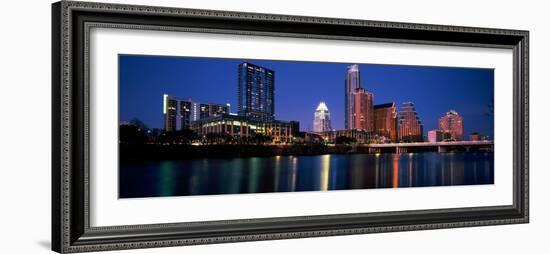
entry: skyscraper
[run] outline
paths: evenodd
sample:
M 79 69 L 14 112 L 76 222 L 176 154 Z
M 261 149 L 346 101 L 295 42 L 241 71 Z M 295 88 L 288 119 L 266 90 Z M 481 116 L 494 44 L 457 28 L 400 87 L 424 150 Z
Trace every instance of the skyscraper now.
M 352 94 L 353 100 L 352 125 L 352 129 L 359 129 L 371 132 L 374 130 L 374 121 L 373 98 L 373 94 L 368 92 L 362 88 L 356 88 Z
M 404 102 L 398 115 L 398 140 L 401 142 L 419 142 L 423 140 L 423 127 L 415 108 L 414 104 L 411 102 Z
M 196 112 L 193 112 L 196 110 L 195 103 L 190 100 L 183 100 L 179 101 L 179 112 L 181 123 L 181 129 L 189 129 L 190 127 L 190 123 L 195 120 L 197 119 L 196 116 Z
M 328 108 L 324 102 L 320 102 L 314 114 L 314 122 L 313 124 L 314 128 L 314 132 L 322 133 L 331 130 L 330 113 L 328 109 Z
M 446 113 L 446 115 L 440 118 L 439 121 L 439 128 L 442 132 L 447 133 L 448 133 L 451 139 L 457 141 L 462 141 L 464 136 L 464 125 L 462 116 L 461 116 L 454 110 L 450 110 L 450 111 Z
M 245 62 L 238 65 L 238 114 L 252 120 L 267 121 L 274 120 L 275 111 L 274 102 L 274 94 L 275 76 L 274 71 Z
M 356 88 L 360 88 L 360 76 L 359 67 L 356 63 L 347 67 L 347 70 L 345 80 L 345 110 L 344 114 L 345 118 L 345 129 L 353 129 L 353 121 L 354 101 L 353 94 Z
M 385 137 L 390 139 L 391 141 L 396 142 L 397 140 L 397 109 L 395 103 L 391 103 L 379 104 L 373 106 L 374 110 L 374 129 L 377 134 Z
M 164 125 L 164 129 L 167 131 L 175 131 L 176 129 L 176 124 L 178 112 L 177 111 L 177 100 L 170 96 L 164 93 L 163 98 L 163 103 Z

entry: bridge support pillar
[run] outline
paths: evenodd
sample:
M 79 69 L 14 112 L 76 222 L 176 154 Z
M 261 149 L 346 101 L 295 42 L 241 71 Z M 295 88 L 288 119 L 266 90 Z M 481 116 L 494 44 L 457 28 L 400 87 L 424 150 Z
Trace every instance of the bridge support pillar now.
M 446 148 L 442 146 L 438 146 L 438 151 L 439 153 L 446 152 Z

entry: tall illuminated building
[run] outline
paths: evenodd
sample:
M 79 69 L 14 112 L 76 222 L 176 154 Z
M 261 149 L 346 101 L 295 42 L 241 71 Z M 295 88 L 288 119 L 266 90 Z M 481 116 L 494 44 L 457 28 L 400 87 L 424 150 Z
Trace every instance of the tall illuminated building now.
M 328 109 L 328 108 L 324 102 L 320 102 L 314 114 L 314 121 L 313 125 L 314 129 L 314 132 L 321 133 L 332 130 L 331 129 L 330 113 Z
M 274 71 L 268 69 L 263 67 L 244 62 L 238 66 L 238 114 L 252 120 L 263 121 L 269 121 L 274 120 L 275 114 L 274 95 L 275 75 Z
M 412 102 L 404 102 L 402 105 L 398 114 L 398 138 L 399 142 L 421 142 L 423 139 L 423 127 L 414 105 Z
M 397 109 L 395 103 L 391 103 L 379 104 L 373 106 L 374 110 L 374 130 L 377 134 L 389 138 L 393 142 L 397 142 Z
M 464 136 L 464 126 L 463 117 L 458 114 L 455 110 L 451 110 L 445 115 L 439 119 L 439 129 L 443 132 L 448 134 L 452 140 L 458 141 L 462 141 Z
M 179 103 L 179 114 L 180 120 L 181 126 L 180 124 L 180 129 L 189 129 L 190 127 L 191 122 L 197 120 L 196 107 L 196 103 L 190 100 L 180 100 Z
M 353 100 L 352 122 L 352 129 L 357 129 L 364 130 L 370 132 L 374 131 L 374 125 L 373 94 L 368 92 L 362 88 L 356 88 L 352 94 Z
M 357 64 L 353 64 L 349 66 L 348 65 L 345 80 L 345 110 L 344 114 L 345 118 L 345 126 L 344 124 L 345 129 L 354 129 L 353 117 L 354 107 L 354 99 L 353 94 L 356 88 L 360 88 L 360 76 L 359 67 Z
M 167 131 L 175 131 L 177 126 L 176 124 L 177 122 L 177 118 L 178 114 L 177 109 L 177 100 L 170 96 L 164 93 L 163 98 L 163 103 L 164 125 L 164 129 Z

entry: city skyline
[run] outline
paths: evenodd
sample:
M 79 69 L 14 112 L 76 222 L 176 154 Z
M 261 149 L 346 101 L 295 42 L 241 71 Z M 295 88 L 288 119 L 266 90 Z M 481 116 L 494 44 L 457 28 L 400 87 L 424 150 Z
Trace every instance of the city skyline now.
M 151 128 L 163 128 L 156 122 L 154 114 L 160 115 L 155 109 L 159 103 L 147 102 L 150 96 L 162 88 L 177 97 L 213 103 L 236 105 L 236 84 L 242 84 L 240 73 L 238 81 L 235 74 L 243 62 L 250 62 L 252 66 L 257 65 L 277 73 L 277 80 L 272 101 L 276 100 L 274 114 L 274 118 L 286 121 L 296 120 L 301 123 L 302 130 L 312 130 L 311 115 L 319 101 L 330 101 L 332 129 L 344 129 L 344 94 L 342 90 L 342 80 L 347 82 L 346 69 L 355 68 L 362 75 L 357 77 L 359 88 L 374 94 L 374 103 L 369 99 L 370 105 L 375 104 L 394 103 L 400 106 L 404 99 L 403 93 L 414 88 L 408 95 L 406 101 L 413 101 L 424 127 L 423 136 L 430 130 L 438 128 L 438 119 L 452 108 L 460 112 L 465 119 L 464 135 L 476 132 L 491 136 L 493 135 L 492 117 L 487 111 L 491 108 L 493 95 L 493 70 L 439 67 L 402 66 L 363 64 L 300 62 L 234 59 L 215 59 L 176 57 L 132 56 L 122 55 L 120 59 L 120 97 L 121 101 L 120 118 L 121 123 L 137 117 Z M 123 102 L 131 100 L 140 104 L 133 106 Z M 306 106 L 312 100 L 319 100 L 312 106 Z M 161 84 L 169 80 L 171 85 Z M 147 81 L 152 84 L 147 88 Z M 244 89 L 239 85 L 239 91 Z M 372 122 L 366 126 L 372 127 Z

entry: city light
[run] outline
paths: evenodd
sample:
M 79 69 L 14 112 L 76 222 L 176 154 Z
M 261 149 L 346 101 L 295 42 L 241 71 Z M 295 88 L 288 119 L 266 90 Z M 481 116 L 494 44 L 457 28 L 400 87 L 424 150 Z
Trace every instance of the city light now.
M 341 130 L 333 129 L 331 125 L 331 113 L 325 101 L 320 101 L 314 113 L 312 133 L 300 132 L 298 120 L 288 122 L 275 120 L 274 71 L 263 67 L 244 62 L 239 65 L 238 99 L 237 113 L 231 112 L 231 104 L 201 103 L 189 99 L 181 100 L 167 94 L 163 95 L 163 111 L 166 131 L 172 131 L 188 129 L 200 136 L 217 135 L 231 135 L 233 140 L 249 140 L 255 136 L 263 135 L 270 140 L 263 141 L 257 140 L 257 144 L 286 144 L 300 142 L 318 142 L 331 146 L 342 144 L 366 144 L 437 142 L 459 141 L 464 139 L 464 123 L 463 119 L 456 110 L 450 110 L 439 119 L 439 128 L 428 132 L 427 138 L 423 136 L 423 124 L 413 102 L 403 102 L 398 111 L 395 101 L 374 105 L 374 94 L 361 87 L 359 64 L 348 65 L 345 78 L 344 119 L 345 128 Z M 483 140 L 487 138 L 476 133 L 469 138 L 475 140 Z
M 165 94 L 163 96 L 163 114 L 166 114 L 167 104 L 167 100 L 168 96 L 169 95 Z
M 152 118 L 137 114 L 135 119 L 121 117 L 119 131 L 121 197 L 197 195 L 334 190 L 434 186 L 493 183 L 493 157 L 494 143 L 486 134 L 492 135 L 492 130 L 475 124 L 482 112 L 453 101 L 437 104 L 413 92 L 398 90 L 399 84 L 387 84 L 373 74 L 372 69 L 394 70 L 387 67 L 354 64 L 324 65 L 334 78 L 327 78 L 327 83 L 312 81 L 326 73 L 312 71 L 323 63 L 315 63 L 303 71 L 298 67 L 292 69 L 317 86 L 307 90 L 292 85 L 292 77 L 282 63 L 272 64 L 267 60 L 253 60 L 254 64 L 237 60 L 217 60 L 211 61 L 232 61 L 228 69 L 208 68 L 212 75 L 219 75 L 218 82 L 211 82 L 210 75 L 196 75 L 197 69 L 192 65 L 185 66 L 185 86 L 169 87 L 147 86 L 146 94 L 120 109 L 120 114 L 138 108 L 152 99 L 154 104 L 139 111 L 151 111 Z M 169 188 L 155 187 L 155 174 Z M 163 94 L 163 115 L 154 110 L 161 103 L 159 94 Z M 459 98 L 440 96 L 428 96 L 441 101 Z M 392 80 L 398 83 L 405 79 L 392 72 Z M 425 90 L 412 84 L 422 94 L 440 91 Z M 135 89 L 137 81 L 132 80 L 126 89 Z M 145 165 L 148 170 L 134 170 L 141 164 Z M 484 89 L 478 90 L 483 104 Z M 464 123 L 468 123 L 468 133 L 464 133 Z M 368 77 L 367 82 L 361 83 L 361 77 Z M 221 85 L 226 76 L 232 79 Z M 424 137 L 424 126 L 429 128 Z M 175 69 L 179 76 L 182 69 Z M 136 117 L 148 123 L 150 127 Z

